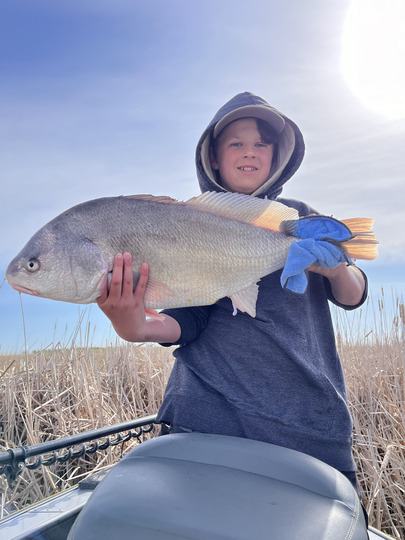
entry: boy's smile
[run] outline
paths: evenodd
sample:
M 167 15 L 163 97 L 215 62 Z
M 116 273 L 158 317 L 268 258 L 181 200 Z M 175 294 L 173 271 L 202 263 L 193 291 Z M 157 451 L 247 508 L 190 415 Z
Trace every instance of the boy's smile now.
M 210 158 L 212 168 L 219 171 L 222 185 L 229 191 L 250 194 L 255 191 L 269 178 L 274 149 L 273 145 L 263 142 L 257 126 L 257 121 L 253 118 L 244 118 L 235 121 L 228 125 L 219 136 L 217 147 L 217 155 Z

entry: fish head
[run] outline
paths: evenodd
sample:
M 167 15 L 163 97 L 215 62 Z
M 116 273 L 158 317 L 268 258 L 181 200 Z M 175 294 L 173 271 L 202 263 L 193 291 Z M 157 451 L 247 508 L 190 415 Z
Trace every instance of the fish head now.
M 18 291 L 35 296 L 56 300 L 80 304 L 94 303 L 102 291 L 107 278 L 108 266 L 100 249 L 89 239 L 79 235 L 72 234 L 72 231 L 60 231 L 58 227 L 53 227 L 48 224 L 37 232 L 27 243 L 20 252 L 10 263 L 6 271 L 6 278 L 11 287 Z

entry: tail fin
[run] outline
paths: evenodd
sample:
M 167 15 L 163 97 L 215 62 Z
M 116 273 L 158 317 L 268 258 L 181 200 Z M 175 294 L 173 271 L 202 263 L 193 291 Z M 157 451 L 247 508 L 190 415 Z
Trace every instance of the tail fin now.
M 281 227 L 283 232 L 294 236 L 300 240 L 291 244 L 283 271 L 281 275 L 281 285 L 295 292 L 304 293 L 307 285 L 307 278 L 304 272 L 313 264 L 320 265 L 326 268 L 335 268 L 345 261 L 351 263 L 355 258 L 370 260 L 378 257 L 377 248 L 378 242 L 372 230 L 374 220 L 360 218 L 341 221 L 325 216 L 309 216 L 298 220 L 282 222 Z
M 341 220 L 350 230 L 353 236 L 353 238 L 342 243 L 342 246 L 348 256 L 353 259 L 373 260 L 378 257 L 378 241 L 373 231 L 374 219 L 368 218 L 355 218 L 351 219 Z
M 314 215 L 295 220 L 290 220 L 282 222 L 281 229 L 285 234 L 292 235 L 301 239 L 314 238 L 312 239 L 327 241 L 339 247 L 351 259 L 357 259 L 372 260 L 378 257 L 378 241 L 374 234 L 373 229 L 374 220 L 369 218 L 356 218 L 339 221 L 331 217 L 319 215 Z

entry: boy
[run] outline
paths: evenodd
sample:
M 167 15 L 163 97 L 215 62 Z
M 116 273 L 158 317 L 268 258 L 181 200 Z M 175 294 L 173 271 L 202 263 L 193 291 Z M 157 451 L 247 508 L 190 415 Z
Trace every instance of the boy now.
M 174 354 L 176 359 L 158 417 L 159 421 L 169 426 L 170 432 L 195 431 L 245 437 L 288 447 L 311 455 L 331 465 L 347 476 L 356 488 L 355 465 L 352 455 L 352 424 L 347 405 L 343 373 L 336 349 L 328 301 L 347 309 L 354 309 L 363 303 L 367 294 L 366 276 L 356 266 L 343 264 L 331 269 L 313 266 L 308 274 L 308 287 L 304 295 L 298 295 L 284 290 L 280 284 L 280 270 L 260 280 L 256 319 L 242 312 L 232 317 L 232 303 L 227 297 L 210 306 L 164 310 L 162 319 L 146 319 L 143 300 L 148 274 L 147 264 L 142 264 L 140 280 L 132 293 L 132 261 L 129 253 L 116 256 L 109 293 L 105 290 L 97 303 L 110 319 L 118 334 L 127 341 L 146 341 L 179 345 Z M 275 199 L 298 210 L 302 217 L 315 211 L 302 202 L 280 198 L 282 187 L 300 166 L 304 153 L 304 138 L 295 123 L 257 96 L 246 92 L 234 97 L 219 110 L 204 132 L 197 146 L 196 157 L 197 174 L 202 191 L 228 191 Z

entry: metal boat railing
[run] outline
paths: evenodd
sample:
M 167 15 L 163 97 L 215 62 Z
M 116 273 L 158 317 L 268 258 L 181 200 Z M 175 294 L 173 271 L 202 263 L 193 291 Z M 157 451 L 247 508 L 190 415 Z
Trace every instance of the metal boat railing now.
M 92 430 L 30 446 L 22 446 L 11 448 L 4 452 L 0 453 L 0 475 L 4 475 L 10 488 L 24 468 L 31 469 L 36 469 L 42 466 L 50 466 L 57 462 L 63 463 L 71 459 L 75 459 L 116 446 L 134 438 L 139 440 L 142 435 L 151 432 L 155 426 L 156 414 L 142 418 Z M 113 434 L 117 436 L 112 438 Z

